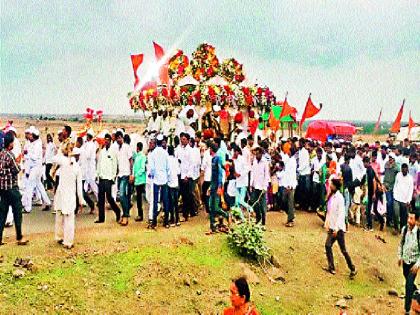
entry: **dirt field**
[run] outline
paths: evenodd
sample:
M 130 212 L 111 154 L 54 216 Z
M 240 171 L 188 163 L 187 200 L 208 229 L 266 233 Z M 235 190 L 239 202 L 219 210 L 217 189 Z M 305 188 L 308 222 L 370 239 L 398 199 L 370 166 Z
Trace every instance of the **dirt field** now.
M 181 227 L 154 231 L 147 230 L 144 223 L 131 222 L 125 229 L 113 222 L 112 212 L 107 212 L 107 224 L 100 226 L 94 225 L 92 216 L 78 217 L 75 248 L 69 251 L 63 249 L 54 242 L 52 233 L 36 228 L 40 220 L 53 231 L 53 220 L 51 214 L 42 216 L 38 207 L 33 214 L 25 215 L 25 225 L 31 217 L 31 226 L 26 229 L 32 242 L 26 247 L 19 247 L 13 244 L 14 229 L 7 229 L 9 244 L 0 247 L 0 309 L 2 314 L 80 313 L 103 314 L 218 314 L 229 302 L 229 281 L 235 276 L 246 274 L 252 283 L 252 299 L 262 314 L 338 314 L 339 310 L 334 304 L 345 297 L 350 314 L 395 314 L 402 309 L 402 299 L 388 295 L 388 289 L 395 288 L 403 294 L 403 276 L 396 263 L 396 251 L 398 238 L 387 232 L 383 234 L 386 244 L 375 238 L 375 234 L 352 228 L 346 239 L 348 249 L 359 271 L 356 280 L 349 280 L 345 262 L 336 245 L 334 251 L 337 267 L 337 275 L 333 276 L 325 273 L 321 267 L 326 265 L 324 246 L 326 235 L 321 226 L 321 221 L 313 214 L 298 212 L 296 228 L 288 229 L 283 226 L 287 216 L 283 213 L 273 212 L 268 213 L 266 240 L 280 261 L 280 268 L 270 270 L 270 275 L 285 279 L 273 284 L 259 267 L 240 258 L 229 248 L 225 235 L 205 236 L 209 224 L 204 214 Z M 30 258 L 36 267 L 32 271 L 12 266 L 16 258 Z M 21 279 L 14 278 L 13 273 L 19 269 L 24 270 L 25 274 Z

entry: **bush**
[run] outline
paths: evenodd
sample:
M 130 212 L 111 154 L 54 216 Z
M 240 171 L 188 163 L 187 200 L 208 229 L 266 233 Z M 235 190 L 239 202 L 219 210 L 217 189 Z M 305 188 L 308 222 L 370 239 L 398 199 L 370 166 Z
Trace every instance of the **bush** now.
M 256 224 L 250 220 L 246 220 L 246 221 L 240 224 L 234 226 L 230 231 L 228 237 L 228 241 L 229 245 L 239 253 L 239 255 L 255 260 L 259 261 L 268 259 L 270 255 L 269 250 L 265 242 L 264 237 L 264 232 L 262 226 Z

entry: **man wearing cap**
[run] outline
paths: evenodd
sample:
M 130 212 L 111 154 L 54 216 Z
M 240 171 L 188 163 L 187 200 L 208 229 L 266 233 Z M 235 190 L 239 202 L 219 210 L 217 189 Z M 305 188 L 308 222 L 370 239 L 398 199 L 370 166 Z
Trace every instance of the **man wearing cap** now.
M 385 164 L 384 169 L 383 184 L 385 188 L 386 199 L 387 203 L 387 225 L 391 228 L 394 218 L 394 211 L 393 206 L 394 200 L 393 191 L 396 177 L 399 171 L 397 166 L 395 162 L 395 154 L 391 152 L 388 157 L 388 161 Z
M 35 128 L 32 128 L 30 137 L 31 145 L 28 149 L 28 159 L 29 169 L 25 169 L 25 175 L 27 179 L 27 184 L 25 187 L 25 192 L 22 201 L 23 205 L 25 209 L 24 211 L 28 213 L 32 211 L 32 197 L 35 190 L 39 192 L 44 206 L 43 210 L 46 211 L 50 210 L 51 202 L 49 198 L 41 181 L 42 173 L 42 154 L 43 156 L 42 142 L 39 136 L 40 136 L 39 130 Z
M 18 185 L 18 175 L 20 171 L 19 164 L 21 157 L 15 158 L 14 154 L 12 153 L 14 140 L 14 135 L 11 133 L 7 133 L 4 138 L 4 143 L 5 149 L 0 152 L 0 245 L 4 244 L 2 240 L 3 232 L 7 214 L 10 205 L 12 208 L 15 224 L 17 244 L 20 245 L 25 245 L 29 242 L 23 238 L 21 227 L 22 227 L 22 209 L 21 196 Z

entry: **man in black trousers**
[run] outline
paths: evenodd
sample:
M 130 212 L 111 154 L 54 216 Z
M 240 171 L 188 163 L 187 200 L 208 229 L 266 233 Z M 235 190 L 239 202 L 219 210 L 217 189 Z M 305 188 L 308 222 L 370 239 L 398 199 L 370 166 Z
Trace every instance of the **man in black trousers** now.
M 5 244 L 2 240 L 3 233 L 7 216 L 9 209 L 11 205 L 15 224 L 17 244 L 20 245 L 26 245 L 29 240 L 24 239 L 22 233 L 22 205 L 21 201 L 22 197 L 18 187 L 18 175 L 20 171 L 19 164 L 21 157 L 15 157 L 12 151 L 13 149 L 14 137 L 13 133 L 9 132 L 4 135 L 4 148 L 0 153 L 0 246 Z
M 117 174 L 118 165 L 117 156 L 115 152 L 111 147 L 111 136 L 107 133 L 104 138 L 106 143 L 100 151 L 97 166 L 97 175 L 99 180 L 98 193 L 98 202 L 99 216 L 95 223 L 101 223 L 105 222 L 105 196 L 116 216 L 116 221 L 119 222 L 121 215 L 121 211 L 112 196 L 111 188 L 115 181 Z

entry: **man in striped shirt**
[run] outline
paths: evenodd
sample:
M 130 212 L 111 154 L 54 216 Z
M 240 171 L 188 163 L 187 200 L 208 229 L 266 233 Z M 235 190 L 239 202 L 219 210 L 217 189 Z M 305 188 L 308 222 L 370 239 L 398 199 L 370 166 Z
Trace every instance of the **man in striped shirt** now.
M 22 226 L 22 205 L 21 201 L 22 197 L 19 191 L 18 184 L 18 179 L 17 177 L 20 171 L 19 163 L 21 157 L 14 158 L 16 157 L 12 154 L 14 140 L 14 136 L 12 132 L 8 132 L 4 138 L 4 150 L 0 152 L 0 245 L 4 245 L 2 238 L 9 206 L 11 205 L 15 223 L 17 245 L 26 245 L 29 241 L 23 238 L 21 226 Z

